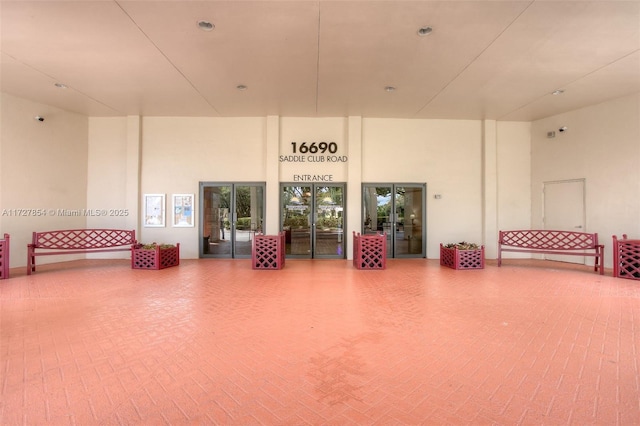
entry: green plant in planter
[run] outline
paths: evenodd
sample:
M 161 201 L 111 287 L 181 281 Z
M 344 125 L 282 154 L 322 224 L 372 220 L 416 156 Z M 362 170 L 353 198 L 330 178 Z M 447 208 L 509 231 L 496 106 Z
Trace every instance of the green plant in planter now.
M 476 250 L 481 248 L 478 244 L 466 242 L 467 241 L 461 241 L 463 242 L 456 243 L 452 243 L 444 245 L 445 248 L 452 249 L 456 248 L 460 250 Z
M 161 249 L 173 248 L 176 246 L 172 244 L 159 244 L 154 242 L 150 244 L 139 244 L 139 248 L 143 249 L 144 250 L 154 250 L 158 247 Z

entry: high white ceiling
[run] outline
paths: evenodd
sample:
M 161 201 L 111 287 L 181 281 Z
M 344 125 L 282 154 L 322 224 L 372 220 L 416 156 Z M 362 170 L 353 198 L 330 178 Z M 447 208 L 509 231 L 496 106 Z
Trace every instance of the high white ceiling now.
M 226 1 L 0 0 L 1 38 L 1 88 L 4 92 L 90 116 L 142 115 L 147 116 L 339 116 L 519 120 L 533 120 L 640 91 L 640 1 L 440 1 L 412 0 Z M 196 25 L 200 20 L 210 21 L 216 28 L 207 33 Z M 432 26 L 431 35 L 418 36 L 418 28 Z M 555 89 L 564 89 L 563 95 L 551 95 Z M 56 88 L 55 83 L 67 85 L 66 89 Z M 394 86 L 396 91 L 386 91 L 385 86 Z

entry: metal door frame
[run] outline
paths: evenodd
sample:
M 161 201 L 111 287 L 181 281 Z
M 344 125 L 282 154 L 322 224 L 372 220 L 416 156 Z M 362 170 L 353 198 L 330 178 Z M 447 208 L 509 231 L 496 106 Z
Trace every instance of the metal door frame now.
M 283 189 L 286 187 L 303 187 L 308 186 L 311 190 L 311 201 L 310 205 L 312 209 L 311 215 L 310 240 L 310 255 L 290 254 L 285 255 L 287 258 L 298 259 L 345 259 L 347 255 L 345 235 L 347 215 L 347 193 L 346 195 L 347 184 L 343 182 L 281 182 L 279 194 L 279 229 L 283 231 L 283 217 L 282 213 L 283 205 Z M 316 224 L 317 220 L 316 201 L 316 188 L 321 187 L 332 187 L 342 187 L 342 201 L 343 213 L 342 218 L 343 224 L 342 228 L 343 232 L 342 237 L 342 242 L 344 249 L 342 255 L 317 255 L 316 244 L 317 240 L 316 235 Z
M 264 222 L 266 214 L 266 182 L 218 182 L 206 181 L 199 183 L 199 217 L 198 221 L 199 227 L 198 231 L 199 247 L 199 258 L 237 258 L 242 259 L 247 258 L 251 258 L 251 254 L 245 255 L 238 255 L 236 252 L 236 227 L 237 223 L 236 200 L 236 186 L 254 186 L 262 188 L 263 196 L 263 209 L 262 213 Z M 231 238 L 230 242 L 231 246 L 231 251 L 230 255 L 212 254 L 204 254 L 204 211 L 205 207 L 204 196 L 204 189 L 207 187 L 224 187 L 226 186 L 231 187 L 229 212 L 231 217 L 231 224 L 230 228 Z
M 426 202 L 426 183 L 411 183 L 376 182 L 372 183 L 362 183 L 361 218 L 362 227 L 361 232 L 365 234 L 365 217 L 366 213 L 365 208 L 365 194 L 366 188 L 373 187 L 391 187 L 391 207 L 390 228 L 393 232 L 387 237 L 387 242 L 391 245 L 390 249 L 392 258 L 426 258 L 427 217 Z M 398 187 L 420 188 L 422 190 L 421 205 L 423 213 L 423 224 L 421 232 L 422 239 L 421 250 L 421 254 L 410 254 L 398 255 L 396 248 L 396 232 L 397 220 L 395 195 Z

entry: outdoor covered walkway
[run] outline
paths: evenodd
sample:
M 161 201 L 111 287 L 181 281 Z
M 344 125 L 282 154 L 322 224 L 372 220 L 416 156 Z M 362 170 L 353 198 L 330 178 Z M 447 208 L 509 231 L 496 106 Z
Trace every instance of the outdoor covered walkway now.
M 185 424 L 264 425 L 563 424 L 640 425 L 640 282 L 598 275 L 589 267 L 542 261 L 507 260 L 500 269 L 490 260 L 484 270 L 458 271 L 441 267 L 436 259 L 388 260 L 386 270 L 356 270 L 348 260 L 287 260 L 284 270 L 252 270 L 249 260 L 183 260 L 180 266 L 157 271 L 131 270 L 127 260 L 86 260 L 39 266 L 35 275 L 27 276 L 22 267 L 11 271 L 11 279 L 0 282 L 0 424 Z

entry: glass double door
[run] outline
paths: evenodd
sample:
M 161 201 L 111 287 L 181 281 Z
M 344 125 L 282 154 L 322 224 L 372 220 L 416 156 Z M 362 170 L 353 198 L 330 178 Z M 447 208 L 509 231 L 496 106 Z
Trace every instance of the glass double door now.
M 281 229 L 285 232 L 286 250 L 286 256 L 293 258 L 345 258 L 344 220 L 345 216 L 345 193 L 344 184 L 333 184 L 329 185 L 319 184 L 299 185 L 281 184 Z
M 250 258 L 252 254 L 252 241 L 256 232 L 262 232 L 264 219 L 264 204 L 265 185 L 260 183 L 200 183 L 200 215 L 201 257 L 244 258 Z
M 426 222 L 425 218 L 426 204 L 426 185 L 422 184 L 363 184 L 363 235 L 385 232 L 387 239 L 387 257 L 392 258 L 426 257 Z

